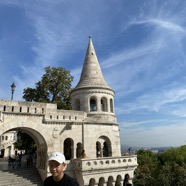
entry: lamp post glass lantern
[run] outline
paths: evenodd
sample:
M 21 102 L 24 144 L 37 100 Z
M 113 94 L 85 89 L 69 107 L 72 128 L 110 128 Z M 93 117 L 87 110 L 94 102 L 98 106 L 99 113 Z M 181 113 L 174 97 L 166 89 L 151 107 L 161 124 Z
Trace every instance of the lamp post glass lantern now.
M 11 86 L 11 92 L 12 92 L 11 96 L 11 100 L 13 100 L 13 95 L 16 87 L 14 83 L 14 81 Z

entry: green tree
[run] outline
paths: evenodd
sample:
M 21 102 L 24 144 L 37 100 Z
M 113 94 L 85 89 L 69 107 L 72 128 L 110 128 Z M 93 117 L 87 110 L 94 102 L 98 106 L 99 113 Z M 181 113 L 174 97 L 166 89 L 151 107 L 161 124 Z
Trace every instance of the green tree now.
M 186 186 L 186 165 L 184 164 L 180 165 L 176 163 L 172 163 L 171 165 L 167 163 L 165 165 L 164 164 L 160 170 L 159 174 L 157 178 L 157 183 L 159 183 L 159 185 L 166 186 Z
M 52 103 L 56 103 L 58 109 L 71 109 L 70 96 L 71 88 L 71 84 L 73 80 L 73 78 L 70 74 L 70 72 L 65 69 L 61 67 L 57 68 L 49 66 L 45 68 L 45 73 L 42 77 L 40 81 L 35 84 L 36 86 L 35 88 L 31 88 L 29 87 L 23 90 L 23 98 L 27 101 L 41 102 Z
M 161 153 L 155 154 L 150 151 L 143 150 L 139 150 L 137 153 L 138 163 L 139 164 L 136 170 L 135 171 L 135 175 L 133 181 L 134 185 L 137 186 L 176 186 L 186 186 L 186 146 L 182 146 L 178 148 L 171 148 L 165 152 Z
M 177 163 L 178 164 L 181 166 L 182 164 L 186 164 L 186 146 L 182 146 L 178 148 L 171 148 L 162 154 L 159 155 L 160 160 L 161 158 L 161 163 L 164 164 L 165 162 L 171 164 Z
M 136 170 L 135 171 L 135 175 L 133 181 L 134 185 L 137 186 L 146 186 L 144 185 L 152 186 L 156 186 L 156 178 L 158 174 L 159 166 L 158 160 L 156 155 L 150 151 L 144 150 L 139 150 L 137 154 L 138 160 L 138 166 Z
M 160 170 L 160 172 L 158 178 L 159 183 L 164 186 L 164 185 L 175 186 L 175 185 L 180 186 L 186 186 L 186 146 L 182 146 L 178 148 L 172 148 L 163 153 L 158 155 L 159 161 L 160 161 L 162 166 Z
M 18 138 L 16 142 L 14 143 L 14 147 L 19 150 L 25 150 L 26 152 L 30 151 L 28 152 L 35 152 L 36 150 L 36 146 L 35 142 L 28 134 L 24 133 L 23 133 L 19 131 L 17 134 L 17 138 Z

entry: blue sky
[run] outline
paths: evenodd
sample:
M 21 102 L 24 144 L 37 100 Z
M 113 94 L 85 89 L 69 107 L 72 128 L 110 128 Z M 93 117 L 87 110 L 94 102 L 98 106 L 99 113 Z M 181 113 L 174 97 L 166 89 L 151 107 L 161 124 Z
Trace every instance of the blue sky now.
M 105 79 L 109 85 L 115 92 L 115 111 L 120 128 L 121 144 L 125 145 L 145 147 L 156 146 L 178 146 L 186 144 L 186 33 L 186 0 L 112 0 L 108 1 L 104 0 L 82 0 L 78 1 L 68 0 L 32 0 L 28 1 L 24 0 L 0 0 L 0 58 L 0 99 L 5 99 L 9 100 L 11 96 L 10 86 L 14 80 L 16 87 L 13 99 L 22 101 L 23 89 L 29 87 L 34 87 L 36 82 L 40 80 L 46 66 L 57 67 L 61 66 L 69 70 L 74 77 L 73 88 L 79 80 L 88 43 L 88 35 L 92 36 L 93 42 L 102 71 Z

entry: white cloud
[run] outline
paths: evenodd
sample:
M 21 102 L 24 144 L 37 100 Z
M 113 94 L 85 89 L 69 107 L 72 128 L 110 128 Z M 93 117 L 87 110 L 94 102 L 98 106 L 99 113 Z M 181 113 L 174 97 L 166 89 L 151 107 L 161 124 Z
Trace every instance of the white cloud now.
M 185 1 L 163 1 L 159 0 L 143 1 L 134 1 L 134 3 L 127 1 L 118 1 L 108 2 L 106 7 L 104 2 L 99 1 L 79 2 L 54 0 L 56 1 L 43 0 L 27 1 L 13 0 L 3 0 L 0 5 L 6 5 L 7 11 L 9 6 L 13 7 L 25 18 L 21 24 L 20 35 L 30 28 L 31 28 L 29 37 L 25 40 L 20 37 L 15 46 L 20 50 L 27 49 L 17 54 L 14 59 L 14 50 L 11 54 L 9 46 L 5 49 L 2 43 L 0 58 L 3 65 L 1 76 L 4 81 L 0 84 L 1 97 L 9 99 L 10 89 L 10 85 L 14 80 L 16 84 L 15 98 L 20 100 L 22 95 L 22 89 L 28 86 L 32 87 L 40 78 L 44 71 L 42 67 L 51 66 L 64 66 L 69 68 L 74 78 L 73 86 L 75 86 L 79 80 L 83 61 L 88 40 L 88 35 L 92 35 L 96 51 L 101 51 L 102 53 L 98 55 L 104 75 L 105 79 L 112 88 L 116 91 L 115 106 L 117 117 L 125 123 L 128 122 L 123 129 L 122 143 L 127 141 L 132 144 L 139 143 L 144 144 L 148 137 L 148 144 L 153 144 L 153 140 L 159 145 L 164 141 L 172 139 L 169 133 L 174 135 L 173 130 L 178 133 L 181 129 L 185 130 L 184 123 L 180 126 L 175 124 L 168 127 L 171 122 L 172 117 L 179 122 L 185 115 L 186 101 L 185 70 L 186 66 L 185 45 L 186 36 L 185 33 L 186 24 L 185 17 L 186 14 Z M 7 75 L 8 70 L 8 62 L 16 66 L 11 73 Z M 24 56 L 31 52 L 30 56 L 17 59 L 16 57 L 21 55 Z M 7 41 L 8 35 L 4 35 L 0 42 Z M 6 24 L 6 16 L 1 24 Z M 181 137 L 176 140 L 182 142 L 182 130 Z M 22 46 L 23 42 L 28 42 L 26 46 Z M 158 127 L 151 127 L 157 122 Z M 11 40 L 10 46 L 15 42 Z M 167 131 L 165 135 L 161 130 Z M 11 60 L 7 58 L 11 55 Z M 8 61 L 5 61 L 5 56 Z
M 132 48 L 130 49 L 124 50 L 120 52 L 113 54 L 106 59 L 101 63 L 103 69 L 106 68 L 114 67 L 115 66 L 120 64 L 121 63 L 125 63 L 127 61 L 135 59 L 148 54 L 151 53 L 151 52 L 155 46 L 153 45 L 155 44 L 147 44 L 136 48 Z
M 133 102 L 128 103 L 124 103 L 122 104 L 124 105 L 117 109 L 121 111 L 119 113 L 127 114 L 128 113 L 135 112 L 135 111 L 144 109 L 148 111 L 154 111 L 158 112 L 159 110 L 166 112 L 166 109 L 163 107 L 165 107 L 169 110 L 170 105 L 178 102 L 182 102 L 186 101 L 186 87 L 183 87 L 183 85 L 180 86 L 176 87 L 171 87 L 163 89 L 156 89 L 155 91 L 144 94 L 141 96 L 137 97 L 137 99 L 133 100 Z
M 154 18 L 155 19 L 146 19 L 137 21 L 137 20 L 133 22 L 129 23 L 132 25 L 139 24 L 148 24 L 153 25 L 158 27 L 163 28 L 175 33 L 185 33 L 185 29 L 181 26 L 173 22 L 168 21 Z

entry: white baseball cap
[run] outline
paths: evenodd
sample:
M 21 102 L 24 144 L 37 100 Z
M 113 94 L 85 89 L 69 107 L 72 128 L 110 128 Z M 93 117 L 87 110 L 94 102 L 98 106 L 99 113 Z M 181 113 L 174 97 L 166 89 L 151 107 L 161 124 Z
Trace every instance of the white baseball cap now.
M 60 152 L 53 152 L 50 156 L 48 160 L 49 161 L 54 160 L 61 164 L 61 163 L 65 163 L 66 160 L 64 155 Z

